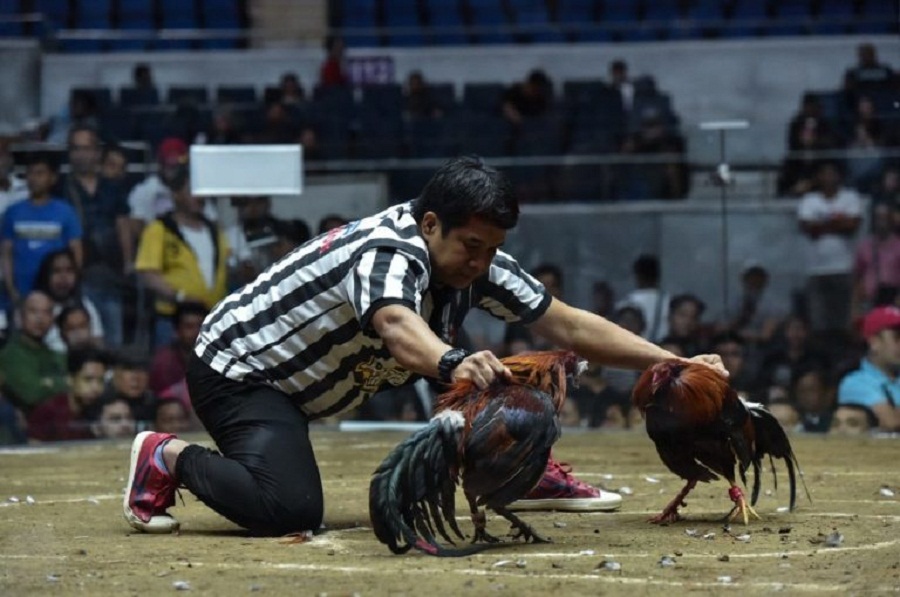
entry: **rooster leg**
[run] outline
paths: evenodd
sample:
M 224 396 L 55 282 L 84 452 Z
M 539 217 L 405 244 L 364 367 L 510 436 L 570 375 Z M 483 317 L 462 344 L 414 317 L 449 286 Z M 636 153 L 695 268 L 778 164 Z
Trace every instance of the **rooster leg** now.
M 695 487 L 697 480 L 689 480 L 683 488 L 669 504 L 664 509 L 660 514 L 649 519 L 648 522 L 656 524 L 666 524 L 676 522 L 682 518 L 678 512 L 678 508 L 687 505 L 684 500 L 688 493 Z
M 495 508 L 496 512 L 508 520 L 517 532 L 512 535 L 513 539 L 523 538 L 525 542 L 542 543 L 550 543 L 550 540 L 540 535 L 530 526 L 504 507 Z
M 729 490 L 729 497 L 736 504 L 727 517 L 727 520 L 732 521 L 736 520 L 739 515 L 741 516 L 745 525 L 749 523 L 748 513 L 759 520 L 760 517 L 746 500 L 742 491 L 737 485 L 732 485 Z
M 500 539 L 490 534 L 486 530 L 486 514 L 484 510 L 480 510 L 474 500 L 467 496 L 470 508 L 471 518 L 475 529 L 472 540 L 473 545 L 479 541 L 492 544 L 500 542 Z

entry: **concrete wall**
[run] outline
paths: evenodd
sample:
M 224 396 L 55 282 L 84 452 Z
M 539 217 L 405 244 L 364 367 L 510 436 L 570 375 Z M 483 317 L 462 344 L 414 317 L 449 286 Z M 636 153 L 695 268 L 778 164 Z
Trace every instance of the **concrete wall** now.
M 498 81 L 508 83 L 522 78 L 531 68 L 542 67 L 555 80 L 605 77 L 609 61 L 620 57 L 630 62 L 632 75 L 649 74 L 657 78 L 661 88 L 672 95 L 674 108 L 681 116 L 693 159 L 715 160 L 717 137 L 697 130 L 700 121 L 739 118 L 752 122 L 750 131 L 733 133 L 728 140 L 729 153 L 735 160 L 778 161 L 784 152 L 786 123 L 799 104 L 801 92 L 808 89 L 826 90 L 839 87 L 844 70 L 855 62 L 855 46 L 862 41 L 874 42 L 883 61 L 900 68 L 900 40 L 886 35 L 874 38 L 852 37 L 666 42 L 643 44 L 603 44 L 352 50 L 352 56 L 388 55 L 394 58 L 396 76 L 402 79 L 409 71 L 421 68 L 432 81 L 451 81 L 460 86 L 465 82 Z M 251 84 L 261 88 L 277 81 L 282 72 L 295 70 L 308 88 L 316 82 L 323 52 L 319 47 L 290 50 L 257 50 L 244 52 L 77 55 L 46 55 L 43 61 L 41 114 L 52 115 L 64 104 L 71 86 L 109 85 L 115 88 L 129 84 L 131 67 L 137 60 L 152 63 L 159 84 L 164 88 L 174 84 Z

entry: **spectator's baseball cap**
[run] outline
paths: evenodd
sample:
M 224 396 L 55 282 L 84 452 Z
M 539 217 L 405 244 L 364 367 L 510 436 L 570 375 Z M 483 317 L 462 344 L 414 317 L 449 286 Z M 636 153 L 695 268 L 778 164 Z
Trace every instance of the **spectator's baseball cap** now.
M 895 328 L 900 329 L 900 308 L 892 306 L 882 306 L 874 309 L 867 313 L 864 318 L 862 324 L 862 333 L 865 338 L 869 338 L 876 335 L 884 330 Z
M 157 156 L 160 163 L 168 165 L 173 165 L 185 163 L 189 152 L 187 144 L 181 139 L 174 137 L 167 137 L 159 145 Z

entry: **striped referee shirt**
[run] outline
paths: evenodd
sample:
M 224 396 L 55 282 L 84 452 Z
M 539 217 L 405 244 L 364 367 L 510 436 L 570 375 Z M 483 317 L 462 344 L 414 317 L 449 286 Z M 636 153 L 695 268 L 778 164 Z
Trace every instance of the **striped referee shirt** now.
M 310 419 L 325 417 L 360 405 L 384 386 L 405 384 L 413 375 L 399 366 L 370 324 L 374 311 L 388 304 L 404 304 L 421 315 L 445 342 L 452 344 L 469 308 L 478 307 L 505 321 L 530 323 L 543 314 L 551 300 L 541 284 L 521 268 L 511 256 L 498 251 L 488 273 L 466 290 L 432 286 L 428 248 L 411 213 L 412 203 L 405 203 L 333 230 L 310 241 L 267 269 L 254 281 L 222 300 L 205 319 L 194 352 L 211 368 L 232 380 L 271 385 L 294 398 Z

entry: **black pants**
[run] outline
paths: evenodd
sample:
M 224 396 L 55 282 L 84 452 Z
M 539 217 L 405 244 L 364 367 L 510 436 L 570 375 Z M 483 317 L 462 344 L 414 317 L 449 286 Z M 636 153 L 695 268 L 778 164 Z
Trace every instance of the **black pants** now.
M 186 372 L 189 391 L 197 415 L 219 448 L 221 454 L 196 445 L 189 446 L 179 456 L 176 466 L 176 478 L 206 505 L 233 522 L 257 534 L 276 535 L 320 528 L 323 516 L 323 496 L 321 480 L 308 434 L 308 419 L 286 394 L 267 386 L 231 381 L 212 369 L 193 355 Z

